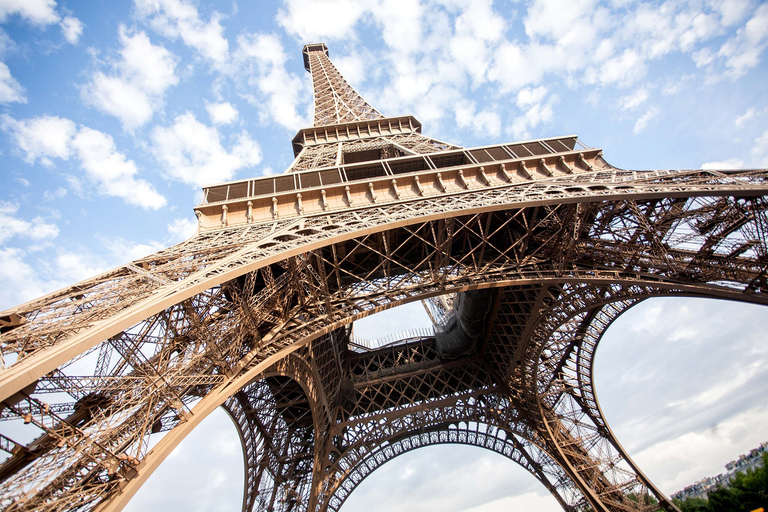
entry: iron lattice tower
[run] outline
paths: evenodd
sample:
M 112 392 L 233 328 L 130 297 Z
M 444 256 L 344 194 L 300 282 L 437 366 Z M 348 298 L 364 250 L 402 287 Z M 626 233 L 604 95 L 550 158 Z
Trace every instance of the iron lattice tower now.
M 301 130 L 292 141 L 296 158 L 285 174 L 206 187 L 204 203 L 195 208 L 200 230 L 187 241 L 0 314 L 2 433 L 0 447 L 11 454 L 0 467 L 0 506 L 7 510 L 119 510 L 176 445 L 214 409 L 224 406 L 240 430 L 246 464 L 243 511 L 338 510 L 355 487 L 377 467 L 401 453 L 434 443 L 460 443 L 483 447 L 506 456 L 533 474 L 566 510 L 647 510 L 653 496 L 665 510 L 676 509 L 627 455 L 605 421 L 593 389 L 593 358 L 603 332 L 623 311 L 645 298 L 659 296 L 697 296 L 766 304 L 768 171 L 625 171 L 607 164 L 601 153 L 570 136 L 467 149 L 426 137 L 414 117 L 384 117 L 363 100 L 331 65 L 325 44 L 306 45 L 303 60 L 315 87 L 315 126 Z M 412 332 L 385 346 L 365 346 L 350 335 L 352 321 L 391 307 L 422 299 L 435 322 L 434 332 Z M 40 435 L 15 440 L 11 425 L 24 423 Z M 166 435 L 150 449 L 151 435 L 163 431 Z

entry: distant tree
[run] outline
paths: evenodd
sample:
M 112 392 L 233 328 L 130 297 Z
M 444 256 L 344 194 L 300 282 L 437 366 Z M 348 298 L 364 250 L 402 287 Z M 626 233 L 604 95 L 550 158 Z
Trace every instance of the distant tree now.
M 679 500 L 674 500 L 675 504 L 680 508 L 681 512 L 712 512 L 709 501 L 703 498 L 695 497 L 693 498 L 689 498 L 683 501 Z
M 719 485 L 712 491 L 708 493 L 708 499 L 698 498 L 690 498 L 683 501 L 676 500 L 676 504 L 682 512 L 751 512 L 760 508 L 768 508 L 768 453 L 764 453 L 761 467 L 751 468 L 744 472 L 739 472 L 724 486 Z

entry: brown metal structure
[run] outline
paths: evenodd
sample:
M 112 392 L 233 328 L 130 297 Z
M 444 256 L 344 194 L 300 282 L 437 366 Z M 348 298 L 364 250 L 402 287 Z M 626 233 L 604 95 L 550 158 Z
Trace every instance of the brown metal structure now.
M 246 461 L 243 511 L 335 511 L 362 480 L 383 463 L 409 450 L 438 443 L 461 443 L 495 450 L 534 474 L 566 510 L 677 510 L 629 458 L 606 423 L 595 395 L 592 373 L 594 353 L 606 328 L 627 308 L 648 297 L 685 295 L 767 304 L 768 170 L 625 171 L 607 164 L 601 153 L 570 136 L 466 149 L 426 137 L 414 117 L 384 117 L 364 101 L 331 65 L 325 44 L 306 45 L 303 60 L 315 87 L 315 126 L 301 130 L 292 141 L 296 158 L 286 174 L 206 187 L 204 203 L 195 208 L 199 232 L 187 241 L 0 314 L 2 448 L 10 454 L 0 467 L 0 507 L 6 510 L 119 510 L 178 443 L 216 407 L 225 407 L 239 429 Z M 383 346 L 364 346 L 351 335 L 351 322 L 391 307 L 424 300 L 436 325 L 434 331 L 415 333 Z

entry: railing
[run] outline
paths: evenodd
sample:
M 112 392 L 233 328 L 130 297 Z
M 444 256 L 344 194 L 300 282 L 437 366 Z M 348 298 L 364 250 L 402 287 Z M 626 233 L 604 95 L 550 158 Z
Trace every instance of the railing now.
M 378 160 L 291 173 L 226 183 L 203 188 L 205 204 L 276 194 L 385 176 L 466 165 L 473 165 L 573 151 L 577 144 L 584 148 L 589 149 L 575 136 L 569 136 L 500 145 L 472 148 Z
M 350 337 L 349 345 L 352 350 L 359 352 L 377 350 L 390 345 L 400 344 L 409 340 L 428 338 L 434 337 L 434 327 L 427 327 L 425 328 L 418 328 L 401 331 L 389 334 L 383 337 L 371 340 L 359 337 L 354 335 Z

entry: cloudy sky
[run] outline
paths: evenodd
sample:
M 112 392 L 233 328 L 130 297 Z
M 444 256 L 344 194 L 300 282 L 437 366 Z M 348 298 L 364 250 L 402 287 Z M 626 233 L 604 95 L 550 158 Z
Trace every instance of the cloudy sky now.
M 281 172 L 292 162 L 290 138 L 311 120 L 311 85 L 299 52 L 306 42 L 326 42 L 335 65 L 368 101 L 386 115 L 415 114 L 427 135 L 466 146 L 570 134 L 603 151 L 611 164 L 630 169 L 768 166 L 768 56 L 768 6 L 751 0 L 650 2 L 573 0 L 524 2 L 288 0 L 280 2 L 157 0 L 114 2 L 0 0 L 0 310 L 14 305 L 181 240 L 195 232 L 193 206 L 200 201 L 200 185 Z M 643 303 L 612 326 L 598 355 L 597 386 L 606 415 L 625 446 L 665 492 L 672 492 L 702 476 L 719 473 L 726 462 L 768 438 L 766 316 L 760 309 L 718 302 L 657 300 Z M 488 512 L 519 505 L 544 509 L 557 506 L 528 475 L 497 455 L 462 446 L 422 449 L 391 462 L 364 482 L 343 510 L 435 509 Z M 130 508 L 134 510 L 168 508 L 170 502 L 187 510 L 239 510 L 242 469 L 238 441 L 225 415 L 215 413 L 191 436 L 147 484 Z M 406 329 L 424 321 L 414 310 L 392 330 Z M 376 333 L 392 321 L 373 321 L 367 329 Z

